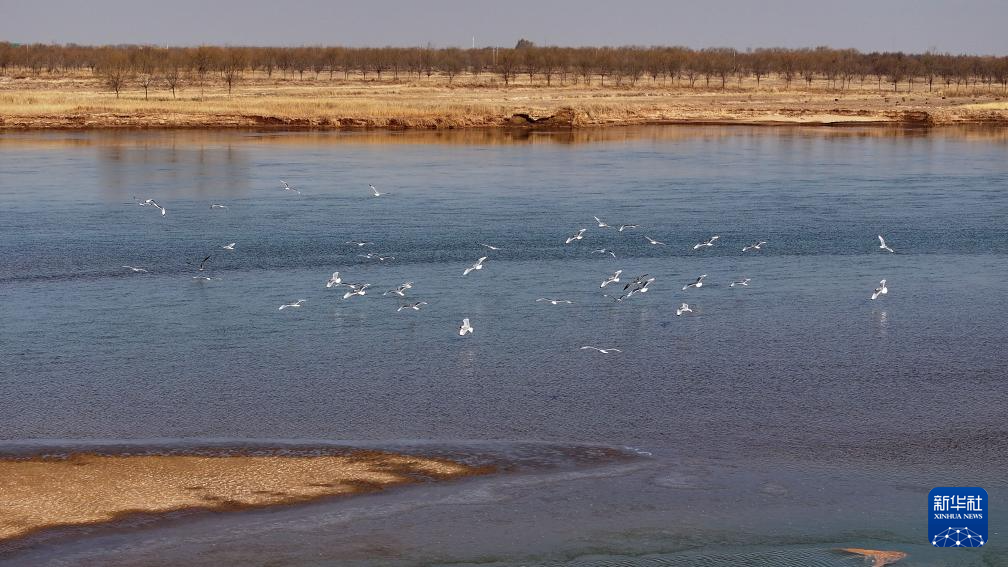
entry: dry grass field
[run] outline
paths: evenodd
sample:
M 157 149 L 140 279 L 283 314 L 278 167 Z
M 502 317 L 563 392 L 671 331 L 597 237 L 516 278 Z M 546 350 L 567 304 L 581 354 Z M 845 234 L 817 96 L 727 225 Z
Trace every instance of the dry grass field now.
M 0 77 L 0 129 L 94 128 L 249 128 L 322 129 L 382 128 L 393 129 L 445 129 L 491 127 L 571 127 L 671 123 L 805 124 L 822 125 L 888 123 L 927 125 L 978 123 L 1008 125 L 1008 95 L 997 88 L 928 91 L 926 85 L 916 84 L 910 93 L 903 84 L 898 92 L 870 80 L 843 90 L 827 88 L 825 81 L 816 81 L 809 90 L 799 81 L 787 88 L 781 80 L 764 78 L 758 88 L 753 79 L 730 81 L 726 89 L 705 86 L 701 79 L 693 89 L 684 81 L 661 83 L 644 79 L 633 85 L 572 84 L 547 86 L 522 79 L 506 87 L 490 74 L 456 77 L 451 83 L 444 77 L 377 81 L 306 74 L 304 80 L 246 74 L 229 95 L 223 81 L 209 81 L 202 86 L 187 84 L 175 97 L 160 84 L 151 89 L 148 95 L 134 82 L 117 96 L 89 72 L 67 77 L 10 73 Z M 514 116 L 525 113 L 534 119 L 555 118 L 535 124 Z

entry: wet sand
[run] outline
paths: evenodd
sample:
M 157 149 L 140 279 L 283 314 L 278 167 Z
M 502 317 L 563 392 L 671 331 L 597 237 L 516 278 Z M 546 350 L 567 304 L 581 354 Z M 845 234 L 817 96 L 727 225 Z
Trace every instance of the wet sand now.
M 310 456 L 229 456 L 151 455 L 122 456 L 78 454 L 58 458 L 0 459 L 0 542 L 29 535 L 49 528 L 77 526 L 114 521 L 137 515 L 161 514 L 189 510 L 223 511 L 303 502 L 328 497 L 374 492 L 389 487 L 428 480 L 445 480 L 492 472 L 490 467 L 474 467 L 442 459 L 425 458 L 372 451 L 361 451 L 342 455 Z
M 867 560 L 872 560 L 872 567 L 883 567 L 897 562 L 906 557 L 906 553 L 898 551 L 890 551 L 855 548 L 842 548 L 837 551 L 862 556 Z

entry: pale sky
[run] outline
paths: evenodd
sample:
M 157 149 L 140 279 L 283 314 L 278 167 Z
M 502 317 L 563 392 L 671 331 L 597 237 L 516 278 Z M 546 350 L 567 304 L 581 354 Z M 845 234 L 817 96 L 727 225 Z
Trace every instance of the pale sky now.
M 556 0 L 499 0 L 494 2 L 450 0 L 158 0 L 0 0 L 0 41 L 97 44 L 142 43 L 298 46 L 302 45 L 407 46 L 431 43 L 438 47 L 471 45 L 475 34 L 477 46 L 512 46 L 521 36 L 543 45 L 683 45 L 691 47 L 810 47 L 822 45 L 863 50 L 941 51 L 978 54 L 1008 55 L 1008 0 L 708 0 L 700 1 L 640 0 L 598 1 Z

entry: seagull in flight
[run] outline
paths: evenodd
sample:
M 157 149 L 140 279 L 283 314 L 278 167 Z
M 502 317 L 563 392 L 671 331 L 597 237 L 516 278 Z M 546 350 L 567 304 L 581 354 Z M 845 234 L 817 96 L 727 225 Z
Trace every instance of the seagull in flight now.
M 573 302 L 569 300 L 554 299 L 542 298 L 538 298 L 535 302 L 548 302 L 552 305 L 557 305 L 561 303 L 569 304 L 573 304 Z
M 614 283 L 620 283 L 620 276 L 624 270 L 618 270 L 614 272 L 614 273 L 601 283 L 600 288 L 604 288 L 608 285 Z
M 577 232 L 566 239 L 565 244 L 569 244 L 576 240 L 582 240 L 584 232 L 588 229 L 582 228 L 577 231 Z
M 708 274 L 703 274 L 697 278 L 695 282 L 683 286 L 682 290 L 684 291 L 691 287 L 699 288 L 703 286 L 703 280 Z
M 227 209 L 229 208 L 225 205 L 218 203 L 211 203 L 210 208 L 213 209 L 219 208 L 222 209 Z
M 607 254 L 611 255 L 615 260 L 616 256 L 615 252 L 609 249 L 603 248 L 599 249 L 597 249 L 592 252 L 593 253 Z
M 489 249 L 493 251 L 498 251 L 502 248 L 499 247 L 484 243 L 480 244 L 482 246 Z
M 136 273 L 148 273 L 148 270 L 142 268 L 130 266 L 129 265 L 125 265 L 121 267 L 131 270 L 131 272 Z
M 877 287 L 872 294 L 870 299 L 873 300 L 877 299 L 879 297 L 888 293 L 888 290 L 885 279 L 882 279 Z
M 618 229 L 618 232 L 622 232 L 626 229 L 631 229 L 638 228 L 638 225 L 634 224 L 621 224 Z
M 351 297 L 356 296 L 362 296 L 366 295 L 366 289 L 372 285 L 368 283 L 362 284 L 345 284 L 352 289 L 344 294 L 343 299 L 345 300 Z
M 464 336 L 467 334 L 473 334 L 474 328 L 472 327 L 468 318 L 464 318 L 458 332 L 460 336 Z
M 396 288 L 383 293 L 383 296 L 388 296 L 386 295 L 392 294 L 396 295 L 400 297 L 405 297 L 405 292 L 413 287 L 413 281 L 407 281 L 402 284 Z
M 655 281 L 656 277 L 652 277 L 644 280 L 643 284 L 638 287 L 635 291 L 641 293 L 646 293 L 648 290 L 648 286 Z
M 462 276 L 465 276 L 475 270 L 483 270 L 483 262 L 488 258 L 485 256 L 479 258 L 473 265 L 465 269 Z
M 388 260 L 393 260 L 396 258 L 393 256 L 383 256 L 376 253 L 369 253 L 367 254 L 359 254 L 358 257 L 363 257 L 367 259 L 377 259 L 382 262 Z
M 397 312 L 401 312 L 405 309 L 411 309 L 415 311 L 419 311 L 423 305 L 427 305 L 427 302 L 422 301 L 413 303 L 401 305 L 397 310 Z
M 369 184 L 369 187 L 373 195 L 373 197 L 379 197 L 388 193 L 381 193 L 377 190 L 373 184 Z
M 282 310 L 286 308 L 300 308 L 306 299 L 300 299 L 292 303 L 282 304 L 277 310 Z
M 665 243 L 663 242 L 658 241 L 648 236 L 643 237 L 650 242 L 649 243 L 652 245 L 665 245 Z
M 879 245 L 880 250 L 885 250 L 891 253 L 894 253 L 894 250 L 889 247 L 886 243 L 884 239 L 881 235 L 877 235 L 880 242 L 880 247 Z
M 625 291 L 631 287 L 635 287 L 635 288 L 639 287 L 645 283 L 645 281 L 649 274 L 644 274 L 639 276 L 635 277 L 633 281 L 626 284 L 623 289 Z
M 282 185 L 284 190 L 296 193 L 300 196 L 301 194 L 300 190 L 298 190 L 292 187 L 285 181 L 281 180 Z
M 704 242 L 698 243 L 693 246 L 693 250 L 697 250 L 702 247 L 712 247 L 715 241 L 719 239 L 719 235 L 715 235 Z
M 373 244 L 373 242 L 357 240 L 352 240 L 350 241 L 346 241 L 345 244 L 351 244 L 355 245 L 359 247 L 362 247 L 369 244 Z
M 224 246 L 222 246 L 222 249 L 232 251 L 235 249 L 236 242 L 232 242 Z
M 198 271 L 204 271 L 207 262 L 211 259 L 212 255 L 208 255 L 200 262 L 199 266 Z M 186 261 L 187 264 L 191 265 L 194 263 L 190 261 Z
M 600 348 L 592 346 L 583 346 L 578 350 L 593 350 L 598 352 L 602 354 L 617 353 L 621 353 L 621 350 L 616 348 Z
M 599 228 L 610 228 L 610 225 L 609 225 L 600 219 L 596 216 L 593 216 Z
M 342 279 L 338 271 L 332 274 L 326 283 L 326 289 L 342 284 Z
M 751 280 L 750 278 L 744 278 L 746 279 L 738 280 L 734 280 L 730 282 L 729 287 L 734 287 L 737 285 L 745 287 L 748 287 Z
M 147 199 L 144 201 L 144 205 L 149 205 L 155 207 L 161 211 L 161 217 L 166 215 L 166 208 L 160 205 L 152 199 Z
M 682 303 L 676 310 L 676 316 L 680 316 L 684 313 L 691 313 L 693 312 L 690 306 L 686 303 Z
M 742 250 L 744 252 L 751 250 L 757 250 L 757 251 L 761 250 L 763 245 L 767 243 L 766 241 L 760 241 L 743 247 Z

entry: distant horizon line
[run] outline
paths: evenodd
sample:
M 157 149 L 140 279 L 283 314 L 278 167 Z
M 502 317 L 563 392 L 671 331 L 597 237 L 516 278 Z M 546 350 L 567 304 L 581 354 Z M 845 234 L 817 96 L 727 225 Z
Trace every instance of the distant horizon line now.
M 137 43 L 133 42 L 109 43 L 44 42 L 40 41 L 24 42 L 0 38 L 0 43 L 20 47 L 42 46 L 46 47 L 119 48 L 128 48 L 132 47 L 170 49 L 175 48 L 185 49 L 207 47 L 216 48 L 271 49 L 337 48 L 346 49 L 429 49 L 437 50 L 456 49 L 467 51 L 489 49 L 517 49 L 520 41 L 529 41 L 522 37 L 511 45 L 440 45 L 433 42 L 428 42 L 415 45 L 364 45 L 313 43 L 294 45 L 262 44 L 202 43 L 181 43 L 161 42 Z M 731 50 L 741 53 L 769 50 L 792 51 L 813 51 L 819 49 L 835 51 L 854 51 L 861 54 L 882 53 L 917 55 L 925 54 L 982 57 L 1008 57 L 1008 51 L 1000 53 L 955 52 L 947 50 L 929 49 L 921 51 L 889 50 L 863 50 L 857 47 L 837 47 L 823 44 L 798 47 L 788 47 L 780 45 L 752 46 L 741 48 L 724 45 L 707 45 L 702 47 L 680 44 L 602 44 L 584 45 L 538 44 L 532 41 L 530 47 L 541 48 L 576 49 L 682 49 L 694 51 L 717 50 Z

